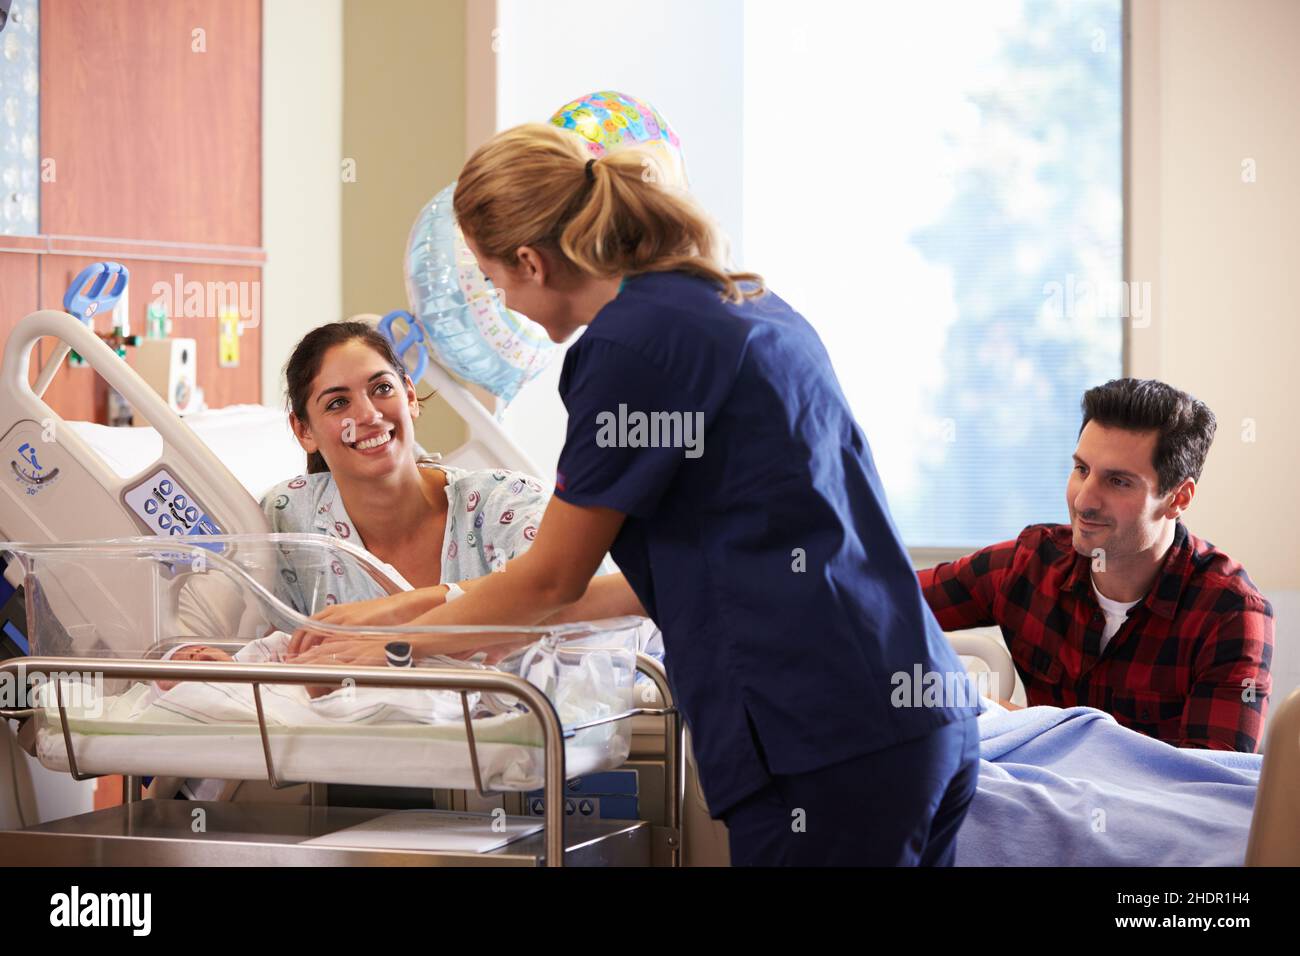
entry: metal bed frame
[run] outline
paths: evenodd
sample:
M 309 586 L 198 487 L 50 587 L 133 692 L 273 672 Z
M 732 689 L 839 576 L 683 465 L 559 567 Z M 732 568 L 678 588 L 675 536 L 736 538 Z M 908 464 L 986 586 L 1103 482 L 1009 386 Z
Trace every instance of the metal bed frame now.
M 564 728 L 551 701 L 529 681 L 506 673 L 438 668 L 357 667 L 343 672 L 339 666 L 32 657 L 22 657 L 0 662 L 0 672 L 21 681 L 28 675 L 91 671 L 110 678 L 252 684 L 269 786 L 276 790 L 297 784 L 282 780 L 275 768 L 261 698 L 262 684 L 342 684 L 348 680 L 359 686 L 459 691 L 476 788 L 480 796 L 493 795 L 483 787 L 467 695 L 471 691 L 503 693 L 518 698 L 541 725 L 544 763 L 544 826 L 542 844 L 530 857 L 511 852 L 463 855 L 427 850 L 377 853 L 324 847 L 307 855 L 286 852 L 286 842 L 276 844 L 275 858 L 292 862 L 347 863 L 400 863 L 434 865 L 488 864 L 564 866 L 566 853 L 585 847 L 590 857 L 600 860 L 597 844 L 605 840 L 627 842 L 631 830 L 654 830 L 647 835 L 654 846 L 662 847 L 669 866 L 682 865 L 683 723 L 673 700 L 663 665 L 639 652 L 636 669 L 653 681 L 665 706 L 634 709 Z M 566 843 L 564 741 L 581 730 L 639 716 L 663 717 L 665 721 L 664 827 L 652 827 L 643 821 L 595 826 L 577 820 L 580 840 L 577 846 Z M 56 840 L 69 851 L 68 837 L 81 836 L 81 845 L 66 855 L 85 864 L 106 861 L 143 863 L 127 848 L 108 846 L 113 840 L 176 841 L 165 820 L 144 828 L 148 835 L 136 835 L 138 782 L 124 780 L 125 805 L 13 831 L 0 831 L 0 861 L 40 866 Z M 81 781 L 101 776 L 82 773 L 77 765 L 60 682 L 54 684 L 70 775 Z M 222 841 L 204 840 L 208 864 L 249 862 L 246 843 L 231 840 L 229 855 L 213 849 Z M 310 830 L 337 828 L 365 820 L 367 811 L 334 809 L 334 821 L 322 820 L 313 805 Z M 0 718 L 30 719 L 35 709 L 0 709 Z M 185 863 L 176 853 L 160 852 L 165 863 Z M 269 810 L 272 815 L 295 809 L 281 806 Z M 205 806 L 200 802 L 185 802 L 185 808 Z M 189 815 L 180 815 L 188 827 Z

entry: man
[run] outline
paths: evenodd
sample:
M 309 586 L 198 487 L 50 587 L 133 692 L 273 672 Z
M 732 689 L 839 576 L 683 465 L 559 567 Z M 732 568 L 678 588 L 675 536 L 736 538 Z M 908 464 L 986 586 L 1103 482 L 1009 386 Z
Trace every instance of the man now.
M 1083 418 L 1066 493 L 1070 525 L 1030 525 L 1017 538 L 918 573 L 927 601 L 945 630 L 1000 625 L 1032 705 L 1089 706 L 1110 712 L 1122 725 L 1177 746 L 1253 752 L 1260 741 L 1270 685 L 1269 669 L 1274 641 L 1272 610 L 1240 565 L 1206 541 L 1191 535 L 1180 520 L 1191 504 L 1217 422 L 1206 404 L 1159 381 L 1120 379 L 1086 391 L 1082 401 Z

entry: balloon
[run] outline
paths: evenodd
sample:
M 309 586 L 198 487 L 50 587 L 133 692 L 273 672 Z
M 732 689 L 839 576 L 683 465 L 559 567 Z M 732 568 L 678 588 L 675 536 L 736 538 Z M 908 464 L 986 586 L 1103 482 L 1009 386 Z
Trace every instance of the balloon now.
M 550 124 L 573 132 L 582 138 L 591 156 L 602 157 L 606 152 L 629 146 L 637 146 L 656 154 L 673 184 L 685 187 L 687 183 L 684 157 L 679 139 L 660 113 L 649 104 L 626 94 L 614 91 L 599 91 L 587 95 L 564 106 L 551 117 Z
M 455 182 L 436 195 L 419 214 L 409 236 L 406 257 L 406 278 L 411 310 L 424 333 L 423 342 L 405 341 L 408 350 L 421 343 L 430 356 L 459 377 L 481 386 L 508 402 L 549 363 L 556 350 L 542 328 L 520 314 L 505 308 L 500 296 L 478 267 L 456 223 L 452 206 Z M 583 139 L 591 155 L 598 156 L 633 144 L 657 154 L 672 185 L 686 186 L 685 164 L 679 139 L 660 113 L 647 103 L 616 91 L 595 92 L 566 105 L 549 120 L 553 125 L 573 131 Z
M 499 293 L 479 268 L 455 220 L 453 208 L 454 182 L 436 195 L 419 213 L 408 239 L 406 258 L 407 289 L 412 312 L 425 331 L 424 344 L 446 369 L 510 402 L 522 386 L 538 374 L 555 354 L 553 344 L 539 325 L 505 307 Z

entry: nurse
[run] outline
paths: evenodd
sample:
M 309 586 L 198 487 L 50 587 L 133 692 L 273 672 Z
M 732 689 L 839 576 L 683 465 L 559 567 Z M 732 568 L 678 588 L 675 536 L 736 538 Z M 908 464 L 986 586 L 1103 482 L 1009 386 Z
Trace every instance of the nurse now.
M 846 404 L 825 349 L 810 324 L 751 273 L 727 272 L 720 235 L 686 193 L 665 187 L 653 157 L 630 148 L 593 161 L 572 135 L 544 125 L 525 125 L 500 133 L 476 152 L 463 169 L 455 195 L 456 216 L 480 265 L 511 307 L 531 317 L 558 343 L 586 329 L 566 355 L 559 387 L 569 418 L 554 491 L 531 549 L 463 597 L 419 617 L 418 624 L 535 624 L 578 598 L 609 550 L 642 607 L 663 631 L 669 677 L 693 737 L 701 783 L 712 814 L 728 823 L 733 864 L 947 865 L 979 773 L 975 708 L 958 689 L 964 672 L 929 610 L 890 516 L 867 442 Z M 382 640 L 323 642 L 301 660 L 382 661 Z M 417 637 L 417 653 L 461 650 L 469 636 Z M 902 685 L 921 679 L 950 693 L 899 692 Z

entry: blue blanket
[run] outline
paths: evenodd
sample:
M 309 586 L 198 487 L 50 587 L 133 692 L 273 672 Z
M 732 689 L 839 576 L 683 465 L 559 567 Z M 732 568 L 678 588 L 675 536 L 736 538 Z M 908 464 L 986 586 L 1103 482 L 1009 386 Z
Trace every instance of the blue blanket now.
M 1244 859 L 1262 755 L 1177 748 L 1121 726 L 1108 714 L 1092 708 L 1035 707 L 1013 711 L 994 705 L 981 715 L 981 770 L 978 788 L 957 839 L 956 865 L 1107 866 L 1238 866 Z

